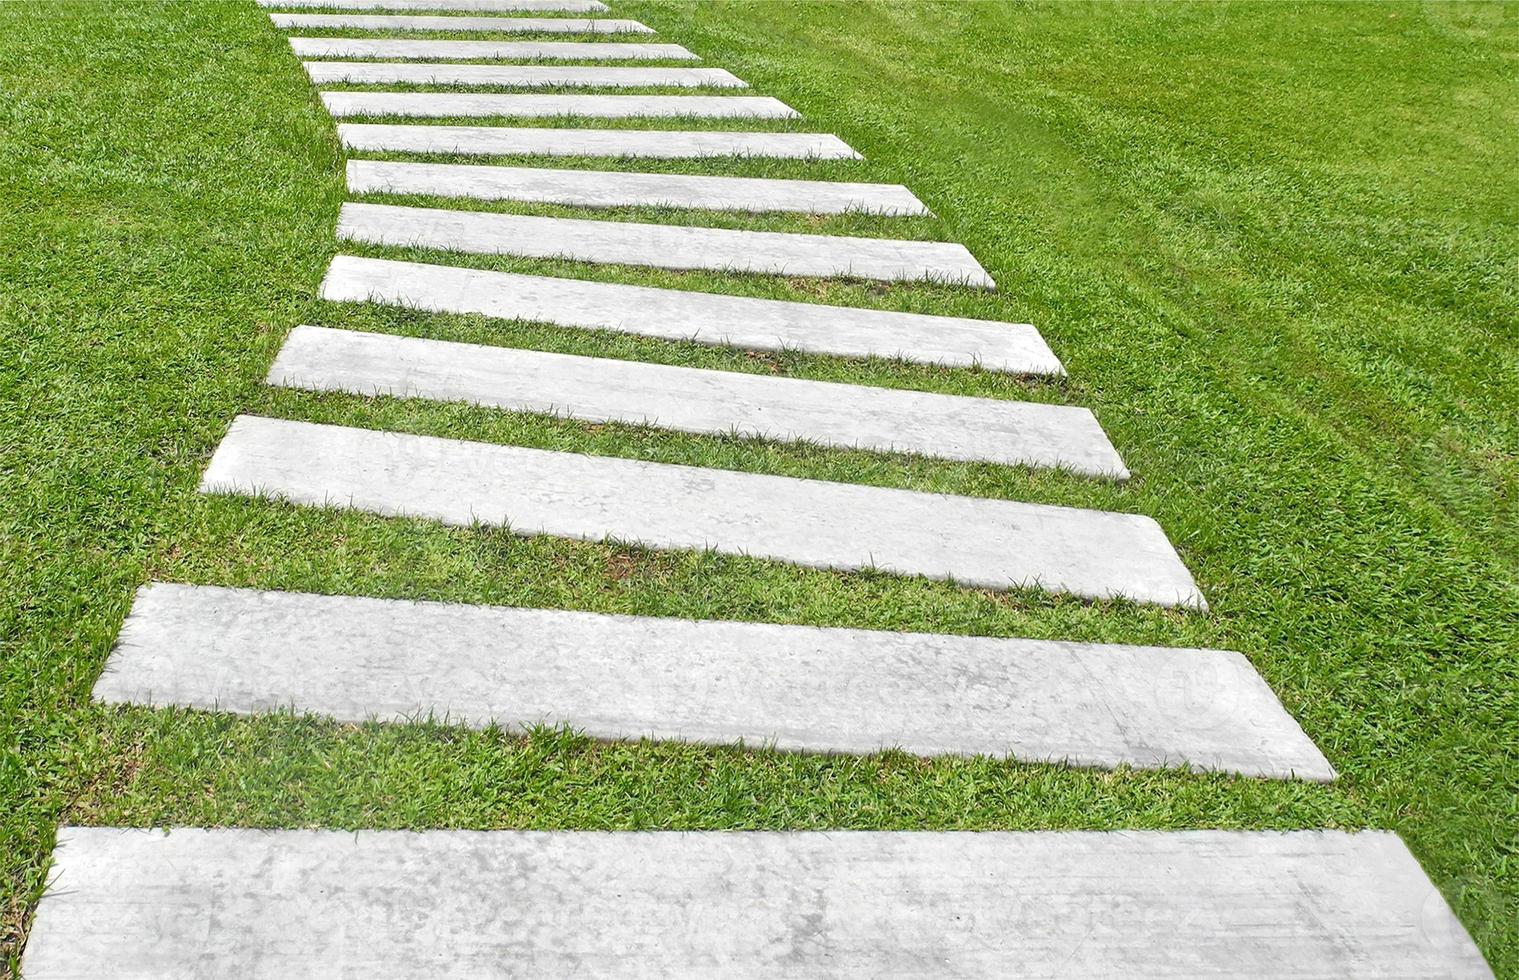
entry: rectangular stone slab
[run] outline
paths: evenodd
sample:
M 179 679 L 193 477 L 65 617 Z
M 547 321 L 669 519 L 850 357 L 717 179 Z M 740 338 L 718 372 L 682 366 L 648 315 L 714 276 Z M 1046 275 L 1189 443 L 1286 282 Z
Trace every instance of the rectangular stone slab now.
M 829 134 L 710 131 L 659 131 L 612 129 L 560 129 L 533 127 L 406 125 L 340 123 L 337 130 L 344 145 L 350 149 L 452 154 L 639 157 L 656 158 L 760 157 L 806 159 L 861 159 L 860 155 L 838 138 Z
M 381 193 L 426 195 L 483 200 L 503 200 L 556 203 L 586 207 L 653 206 L 753 212 L 795 212 L 815 214 L 867 213 L 885 215 L 927 215 L 932 213 L 905 186 L 886 184 L 694 175 L 359 160 L 349 160 L 345 174 L 351 194 Z
M 1468 935 L 1400 839 L 1387 832 L 706 832 L 393 831 L 64 828 L 58 832 L 50 890 L 40 901 L 21 971 L 28 980 L 159 980 L 169 977 L 485 980 L 527 977 L 746 978 L 1065 977 L 1483 978 L 1492 976 Z
M 520 94 L 357 91 L 324 91 L 318 94 L 331 114 L 338 118 L 361 116 L 448 117 L 494 116 L 529 118 L 562 116 L 573 117 L 618 118 L 648 117 L 781 119 L 798 117 L 796 112 L 774 98 L 759 96 Z
M 314 84 L 433 84 L 528 87 L 570 86 L 623 87 L 656 86 L 690 88 L 746 88 L 747 84 L 727 71 L 713 68 L 649 67 L 625 67 L 400 63 L 385 62 L 308 61 L 302 65 Z
M 255 0 L 259 6 L 267 8 L 318 8 L 364 10 L 433 10 L 479 12 L 541 11 L 568 12 L 605 12 L 609 8 L 599 0 Z
M 1242 655 L 1230 652 L 604 615 L 571 611 L 474 606 L 155 583 L 141 589 L 94 694 L 95 700 L 259 714 L 289 708 L 346 722 L 403 721 L 430 716 L 473 727 L 567 726 L 604 740 L 651 738 L 717 744 L 745 743 L 805 752 L 866 753 L 895 748 L 920 756 L 981 755 L 1105 768 L 1178 766 L 1259 776 L 1331 781 L 1335 772 Z
M 593 456 L 240 415 L 216 451 L 201 483 L 202 492 L 262 496 L 304 504 L 428 518 L 459 526 L 484 525 L 590 541 L 615 540 L 658 549 L 703 549 L 844 571 L 868 569 L 945 579 L 988 590 L 1027 587 L 1097 599 L 1124 597 L 1141 602 L 1205 608 L 1203 596 L 1158 524 L 1143 516 Z
M 270 385 L 316 390 L 468 402 L 510 410 L 543 413 L 597 422 L 617 421 L 706 434 L 730 434 L 982 462 L 1064 468 L 1081 474 L 1125 478 L 1129 473 L 1092 413 L 1085 408 L 871 387 L 441 341 L 299 325 L 292 331 L 267 377 Z
M 996 284 L 964 246 L 952 243 L 769 232 L 406 207 L 350 202 L 342 205 L 336 232 L 338 239 L 380 245 L 429 248 L 465 253 L 514 255 L 678 269 L 700 269 L 791 276 L 848 277 L 885 281 L 929 281 L 991 290 Z
M 762 350 L 794 350 L 854 357 L 878 356 L 922 363 L 980 367 L 1005 373 L 1064 375 L 1062 364 L 1032 325 L 783 301 L 500 272 L 341 255 L 334 258 L 320 290 L 322 299 L 340 302 L 373 302 L 432 312 L 471 314 Z
M 623 19 L 539 18 L 338 14 L 270 13 L 270 18 L 274 26 L 284 29 L 319 28 L 336 28 L 379 31 L 455 31 L 505 33 L 654 33 L 650 28 L 636 21 Z
M 302 58 L 386 58 L 444 60 L 500 59 L 513 60 L 700 60 L 697 56 L 681 46 L 672 44 L 601 42 L 440 40 L 290 37 L 289 42 L 294 54 Z

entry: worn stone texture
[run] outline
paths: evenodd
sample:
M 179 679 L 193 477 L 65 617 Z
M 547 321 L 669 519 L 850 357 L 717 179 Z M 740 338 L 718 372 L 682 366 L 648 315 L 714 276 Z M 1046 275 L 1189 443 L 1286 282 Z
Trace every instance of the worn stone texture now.
M 597 422 L 615 421 L 706 434 L 727 434 L 981 462 L 1063 468 L 1078 473 L 1124 479 L 1129 473 L 1092 413 L 1085 408 L 872 387 L 339 330 L 302 325 L 291 331 L 268 376 L 269 384 L 313 390 L 468 402 L 516 411 L 537 412 Z
M 568 726 L 604 740 L 650 738 L 721 744 L 767 744 L 786 751 L 865 753 L 894 748 L 918 755 L 983 755 L 1102 768 L 1178 766 L 1259 776 L 1329 781 L 1335 772 L 1245 659 L 1229 652 L 654 618 L 157 584 L 142 588 L 94 694 L 97 701 L 189 707 L 253 714 L 288 708 L 354 723 L 433 717 L 475 727 Z
M 319 96 L 330 113 L 337 118 L 369 116 L 430 117 L 514 117 L 518 118 L 563 117 L 626 118 L 649 117 L 784 119 L 798 117 L 795 111 L 774 98 L 759 96 L 643 95 L 513 94 L 485 93 L 352 91 L 322 91 Z
M 302 58 L 389 58 L 443 60 L 503 59 L 508 60 L 701 60 L 687 49 L 675 44 L 600 42 L 435 40 L 379 38 L 291 37 L 288 40 L 294 54 Z
M 804 159 L 861 159 L 860 155 L 835 136 L 825 134 L 716 131 L 693 131 L 520 127 L 417 125 L 341 123 L 337 126 L 342 143 L 349 149 L 451 154 L 641 157 L 653 158 L 764 157 Z
M 1099 599 L 1121 597 L 1169 606 L 1206 607 L 1202 595 L 1158 523 L 1138 515 L 958 496 L 550 451 L 240 415 L 218 448 L 201 482 L 203 492 L 265 496 L 305 504 L 435 519 L 449 524 L 506 526 L 517 532 L 597 541 L 611 539 L 661 549 L 709 549 L 821 568 L 880 571 L 954 580 L 966 586 L 995 589 L 1026 587 Z
M 647 206 L 754 212 L 795 212 L 817 214 L 867 213 L 882 215 L 926 215 L 931 213 L 909 190 L 901 185 L 742 177 L 361 160 L 349 160 L 345 173 L 351 194 L 385 193 L 565 204 L 583 207 Z
M 785 233 L 409 207 L 350 202 L 342 205 L 337 230 L 338 239 L 379 245 L 428 248 L 473 254 L 500 254 L 679 269 L 700 269 L 788 276 L 848 277 L 884 281 L 927 281 L 993 290 L 996 284 L 966 248 L 956 243 Z
M 1070 977 L 1479 978 L 1492 976 L 1475 946 L 1402 842 L 1392 833 L 1297 832 L 729 833 L 173 830 L 64 827 L 58 835 L 52 886 L 40 903 L 22 971 L 29 980 L 158 980 L 195 977 L 480 980 L 511 977 L 686 978 Z
M 505 33 L 652 34 L 653 30 L 636 21 L 623 19 L 533 18 L 456 16 L 277 13 L 269 13 L 269 17 L 274 26 L 284 29 L 348 29 L 378 31 L 455 31 Z
M 1064 375 L 1061 363 L 1032 325 L 764 299 L 537 276 L 342 255 L 334 257 L 321 288 L 321 298 L 341 302 L 374 302 L 434 312 L 467 313 L 762 350 L 797 350 L 854 357 L 883 357 L 950 366 L 973 366 L 1006 373 Z
M 599 0 L 255 0 L 259 6 L 267 8 L 317 8 L 363 10 L 434 10 L 474 12 L 548 11 L 557 12 L 605 12 L 609 8 Z
M 747 83 L 723 69 L 671 67 L 624 67 L 384 62 L 309 61 L 302 64 L 313 84 L 431 84 L 530 87 L 580 86 L 587 87 L 632 87 L 655 86 L 689 88 L 747 88 Z

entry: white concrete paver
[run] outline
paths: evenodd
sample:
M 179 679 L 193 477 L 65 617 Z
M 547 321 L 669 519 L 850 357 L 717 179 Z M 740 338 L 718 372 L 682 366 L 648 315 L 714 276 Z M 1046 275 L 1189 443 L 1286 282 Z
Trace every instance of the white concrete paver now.
M 1138 515 L 958 496 L 550 451 L 240 415 L 216 451 L 200 483 L 203 493 L 266 496 L 302 504 L 435 519 L 448 524 L 506 526 L 516 532 L 597 541 L 609 539 L 665 550 L 706 549 L 846 572 L 867 569 L 944 579 L 983 589 L 1025 587 L 1098 599 L 1121 597 L 1159 605 L 1205 608 L 1203 596 L 1158 523 Z

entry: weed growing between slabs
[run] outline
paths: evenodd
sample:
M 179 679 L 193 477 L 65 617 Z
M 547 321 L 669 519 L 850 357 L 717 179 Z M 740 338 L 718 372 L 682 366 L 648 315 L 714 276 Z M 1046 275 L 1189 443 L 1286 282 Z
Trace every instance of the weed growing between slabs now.
M 1519 974 L 1519 884 L 1513 871 L 1519 755 L 1519 460 L 1513 394 L 1518 368 L 1514 143 L 1519 15 L 1500 7 L 1217 7 L 628 3 L 610 15 L 637 18 L 805 114 L 797 121 L 517 121 L 513 124 L 814 130 L 837 133 L 869 159 L 826 163 L 509 158 L 524 165 L 905 182 L 938 218 L 810 218 L 617 209 L 610 218 L 963 241 L 1001 284 L 1000 292 L 662 271 L 354 247 L 355 254 L 1036 323 L 1072 373 L 1064 382 L 786 353 L 758 354 L 592 332 L 320 302 L 316 297 L 344 187 L 335 130 L 282 38 L 252 5 L 0 4 L 0 150 L 11 165 L 0 186 L 0 332 L 0 943 L 13 968 L 58 822 L 186 825 L 531 828 L 1391 828 L 1404 835 L 1501 974 Z M 1232 648 L 1247 654 L 1343 775 L 1331 788 L 1182 773 L 1094 772 L 976 760 L 823 757 L 667 744 L 599 745 L 565 732 L 468 732 L 441 724 L 345 726 L 285 715 L 250 720 L 177 710 L 99 709 L 86 700 L 136 587 L 148 579 L 666 615 Z M 838 575 L 710 554 L 665 554 L 194 494 L 205 461 L 238 411 L 627 457 L 1132 511 L 1156 517 L 1178 545 L 1214 607 L 1207 616 L 867 575 Z M 1054 473 L 594 425 L 452 405 L 268 390 L 261 381 L 287 329 L 300 322 L 737 370 L 1084 405 L 1095 411 L 1136 476 L 1124 485 Z M 439 206 L 584 216 L 573 208 L 418 200 Z

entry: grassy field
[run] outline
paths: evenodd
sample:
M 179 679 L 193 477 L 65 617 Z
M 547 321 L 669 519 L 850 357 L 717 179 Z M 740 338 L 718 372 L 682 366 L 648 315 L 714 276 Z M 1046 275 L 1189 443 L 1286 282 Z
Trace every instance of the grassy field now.
M 58 822 L 328 827 L 611 828 L 1390 828 L 1402 833 L 1503 976 L 1519 976 L 1519 139 L 1519 7 L 1442 5 L 714 4 L 616 3 L 616 14 L 638 18 L 805 113 L 806 128 L 837 133 L 869 157 L 865 163 L 661 163 L 657 169 L 903 181 L 938 213 L 935 220 L 694 216 L 703 223 L 951 239 L 966 243 L 1001 284 L 997 294 L 413 254 L 434 261 L 1037 323 L 1071 372 L 1065 383 L 791 354 L 763 355 L 518 324 L 321 304 L 315 300 L 343 190 L 336 133 L 281 37 L 251 4 L 48 3 L 0 3 L 0 621 L 0 975 L 14 966 Z M 137 585 L 150 579 L 685 616 L 1225 647 L 1246 652 L 1343 775 L 1331 788 L 1170 771 L 1105 773 L 977 760 L 801 757 L 755 749 L 594 743 L 568 732 L 488 732 L 92 707 L 87 697 Z M 1167 528 L 1214 607 L 1208 616 L 791 568 L 755 560 L 558 541 L 195 495 L 199 470 L 238 411 L 604 454 L 1143 512 Z M 1052 473 L 590 425 L 456 406 L 269 391 L 260 382 L 287 328 L 306 322 L 685 364 L 1089 405 L 1137 475 L 1124 487 Z M 692 216 L 633 209 L 616 216 L 670 222 Z

